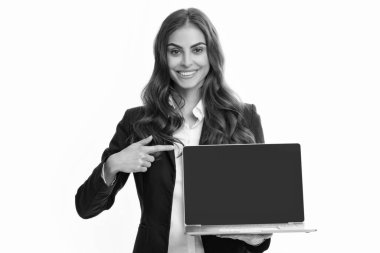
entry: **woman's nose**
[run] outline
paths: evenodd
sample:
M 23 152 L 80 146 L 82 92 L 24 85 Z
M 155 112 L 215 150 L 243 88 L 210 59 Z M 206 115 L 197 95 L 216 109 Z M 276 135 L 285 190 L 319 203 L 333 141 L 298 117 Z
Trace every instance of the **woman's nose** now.
M 186 53 L 184 53 L 183 55 L 182 53 L 181 65 L 185 67 L 187 67 L 191 66 L 192 62 L 192 59 L 190 54 Z

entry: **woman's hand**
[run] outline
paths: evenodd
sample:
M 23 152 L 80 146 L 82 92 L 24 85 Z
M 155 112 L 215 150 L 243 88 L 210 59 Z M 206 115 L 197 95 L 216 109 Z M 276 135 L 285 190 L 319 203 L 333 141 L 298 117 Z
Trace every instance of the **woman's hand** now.
M 155 159 L 152 153 L 163 151 L 169 151 L 174 149 L 174 145 L 167 145 L 145 146 L 152 141 L 152 136 L 148 137 L 130 145 L 119 152 L 112 155 L 108 158 L 105 164 L 105 177 L 109 179 L 114 177 L 119 172 L 133 173 L 138 172 L 146 172 L 149 167 L 151 167 L 151 163 L 153 163 Z
M 223 238 L 227 238 L 241 240 L 253 246 L 256 246 L 262 243 L 267 239 L 271 238 L 272 234 L 248 234 L 250 235 L 245 234 L 243 235 L 217 235 L 217 237 Z

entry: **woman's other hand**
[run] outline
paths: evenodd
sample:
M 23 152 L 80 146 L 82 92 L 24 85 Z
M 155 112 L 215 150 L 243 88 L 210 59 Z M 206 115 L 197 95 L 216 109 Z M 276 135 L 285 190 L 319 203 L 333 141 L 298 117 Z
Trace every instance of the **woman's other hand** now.
M 239 235 L 233 234 L 235 235 L 217 235 L 217 237 L 223 238 L 227 238 L 241 240 L 253 246 L 255 246 L 259 245 L 265 241 L 267 239 L 271 238 L 272 234 L 252 234 L 246 235 L 248 234 Z
M 152 140 L 152 136 L 148 137 L 130 145 L 119 152 L 112 155 L 108 158 L 105 164 L 104 170 L 105 176 L 107 182 L 112 181 L 118 172 L 132 173 L 141 172 L 146 172 L 147 170 L 155 160 L 154 156 L 150 155 L 157 152 L 174 150 L 174 145 L 163 145 L 147 146 Z

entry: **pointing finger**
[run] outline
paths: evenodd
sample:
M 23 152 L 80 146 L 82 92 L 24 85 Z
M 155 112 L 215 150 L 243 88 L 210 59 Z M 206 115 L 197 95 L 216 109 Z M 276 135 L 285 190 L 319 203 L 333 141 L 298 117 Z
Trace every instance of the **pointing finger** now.
M 157 145 L 153 146 L 146 146 L 146 152 L 148 153 L 152 153 L 164 151 L 169 151 L 174 150 L 174 146 L 172 145 Z
M 152 136 L 151 134 L 149 137 L 148 135 L 148 137 L 137 142 L 138 143 L 144 146 L 150 143 L 151 142 L 153 137 Z

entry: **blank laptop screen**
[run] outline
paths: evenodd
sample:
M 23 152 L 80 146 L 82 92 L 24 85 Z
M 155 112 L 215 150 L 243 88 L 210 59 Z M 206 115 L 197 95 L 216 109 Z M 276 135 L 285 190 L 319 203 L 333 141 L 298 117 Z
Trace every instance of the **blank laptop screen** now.
M 185 224 L 190 225 L 221 225 L 244 224 L 258 224 L 300 222 L 304 220 L 301 162 L 300 144 L 240 144 L 238 145 L 220 145 L 186 146 L 184 150 L 184 182 L 185 204 Z

